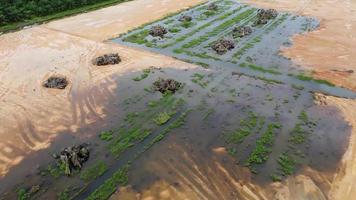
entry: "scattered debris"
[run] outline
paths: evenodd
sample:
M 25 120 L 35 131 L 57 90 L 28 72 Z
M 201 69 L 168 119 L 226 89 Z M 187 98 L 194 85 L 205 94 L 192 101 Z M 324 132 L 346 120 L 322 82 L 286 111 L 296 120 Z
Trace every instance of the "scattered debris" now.
M 235 48 L 235 45 L 233 41 L 225 39 L 221 39 L 219 40 L 213 44 L 212 48 L 220 55 L 225 54 L 227 51 L 232 49 Z
M 183 84 L 173 79 L 168 79 L 158 78 L 153 84 L 153 89 L 162 93 L 163 94 L 170 92 L 175 93 L 182 85 Z
M 180 17 L 179 20 L 179 21 L 184 22 L 188 22 L 192 21 L 192 17 L 187 15 L 184 15 Z
M 315 93 L 313 97 L 314 97 L 314 103 L 318 105 L 324 106 L 328 105 L 326 99 L 327 101 L 327 97 L 323 94 L 319 93 Z
M 49 88 L 60 89 L 65 89 L 68 84 L 68 82 L 65 77 L 55 76 L 53 76 L 49 78 L 43 83 L 43 87 Z
M 342 70 L 334 69 L 331 71 L 337 72 L 350 74 L 354 73 L 354 70 Z
M 167 29 L 159 25 L 155 25 L 157 26 L 153 26 L 150 31 L 149 34 L 154 37 L 159 37 L 163 38 L 165 34 L 169 33 L 168 32 Z
M 72 170 L 80 170 L 82 167 L 83 163 L 85 163 L 89 158 L 89 150 L 88 146 L 90 146 L 86 143 L 82 143 L 84 144 L 67 147 L 62 150 L 59 155 L 56 154 L 52 156 L 56 159 L 59 159 L 60 161 L 61 166 L 63 166 L 65 175 L 70 176 L 72 172 Z
M 252 32 L 252 28 L 249 26 L 238 26 L 240 27 L 235 27 L 233 30 L 233 37 L 235 38 L 240 37 L 240 38 L 251 34 Z
M 216 3 L 212 3 L 208 5 L 207 9 L 210 10 L 217 10 L 218 8 L 218 7 Z
M 95 65 L 99 66 L 110 65 L 119 64 L 121 61 L 121 59 L 119 55 L 117 54 L 119 53 L 112 53 L 110 54 L 105 54 L 102 56 L 100 56 L 94 59 L 92 63 Z
M 267 24 L 269 20 L 277 17 L 278 13 L 275 9 L 259 9 L 258 12 L 258 18 L 256 22 L 254 23 L 258 25 L 259 24 Z

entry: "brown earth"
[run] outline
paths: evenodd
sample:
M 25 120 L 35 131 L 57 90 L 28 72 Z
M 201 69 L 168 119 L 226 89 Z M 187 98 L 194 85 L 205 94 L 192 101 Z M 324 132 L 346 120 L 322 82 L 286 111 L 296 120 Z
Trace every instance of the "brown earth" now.
M 287 0 L 244 0 L 244 2 L 266 8 L 273 8 L 284 11 L 288 11 L 303 15 L 315 17 L 321 21 L 321 26 L 315 31 L 293 37 L 293 46 L 282 50 L 283 55 L 290 58 L 295 62 L 308 70 L 313 71 L 316 78 L 327 80 L 337 85 L 356 91 L 356 56 L 356 29 L 356 1 L 350 0 Z M 354 73 L 348 73 L 350 69 Z
M 19 163 L 27 154 L 48 147 L 56 137 L 58 132 L 62 132 L 67 130 L 75 132 L 81 126 L 95 122 L 106 116 L 103 104 L 112 93 L 117 86 L 115 82 L 108 77 L 114 74 L 121 75 L 127 72 L 139 71 L 150 66 L 167 67 L 194 67 L 192 65 L 167 57 L 133 49 L 110 43 L 104 43 L 100 41 L 125 32 L 132 28 L 157 19 L 176 11 L 202 2 L 202 0 L 138 0 L 129 2 L 92 12 L 60 20 L 43 25 L 12 33 L 0 35 L 0 127 L 0 176 L 4 175 L 11 167 Z M 103 54 L 112 52 L 120 54 L 122 60 L 121 64 L 96 67 L 92 63 L 92 59 Z M 49 77 L 56 74 L 67 77 L 69 84 L 65 90 L 46 89 L 42 87 L 42 83 Z
M 138 0 L 52 22 L 48 24 L 0 36 L 0 122 L 0 174 L 4 175 L 11 167 L 19 163 L 29 153 L 48 147 L 56 137 L 58 132 L 68 130 L 74 131 L 83 125 L 92 123 L 105 116 L 106 111 L 102 106 L 108 96 L 112 95 L 113 89 L 118 86 L 108 76 L 115 74 L 123 74 L 129 71 L 138 71 L 150 66 L 186 68 L 194 66 L 163 56 L 114 44 L 101 42 L 148 22 L 158 19 L 171 12 L 202 2 L 202 0 Z M 331 179 L 309 169 L 304 169 L 302 174 L 277 184 L 272 184 L 262 188 L 251 183 L 248 173 L 239 168 L 230 160 L 221 160 L 220 156 L 213 157 L 204 161 L 198 159 L 199 155 L 193 155 L 181 146 L 173 146 L 172 151 L 178 152 L 177 160 L 185 160 L 174 165 L 162 156 L 162 160 L 156 163 L 151 162 L 147 165 L 157 172 L 174 171 L 181 176 L 176 181 L 180 184 L 171 185 L 163 181 L 158 181 L 142 193 L 138 193 L 129 187 L 120 189 L 126 193 L 118 192 L 112 199 L 136 199 L 212 199 L 231 199 L 232 194 L 247 199 L 329 199 L 352 200 L 356 193 L 356 129 L 353 128 L 350 143 L 339 170 Z M 294 37 L 294 45 L 282 52 L 294 61 L 315 71 L 315 75 L 351 89 L 356 90 L 355 73 L 345 74 L 345 70 L 356 70 L 355 45 L 355 32 L 353 28 L 356 23 L 355 2 L 322 0 L 306 1 L 285 1 L 281 0 L 271 1 L 249 1 L 262 6 L 292 11 L 322 19 L 321 29 L 307 34 Z M 356 101 L 326 96 L 325 103 L 340 109 L 348 122 L 354 127 L 356 126 Z M 41 86 L 42 82 L 52 74 L 58 74 L 66 76 L 70 82 L 68 87 L 62 91 L 46 89 Z M 90 61 L 96 56 L 117 51 L 122 59 L 121 64 L 96 68 Z M 216 155 L 226 155 L 225 150 L 220 148 L 212 150 Z

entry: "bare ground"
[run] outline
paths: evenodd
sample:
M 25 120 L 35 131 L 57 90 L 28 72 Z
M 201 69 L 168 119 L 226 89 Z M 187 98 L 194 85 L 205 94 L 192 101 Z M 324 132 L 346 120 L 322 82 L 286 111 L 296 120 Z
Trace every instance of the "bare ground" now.
M 352 56 L 356 54 L 356 2 L 351 0 L 341 0 L 337 1 L 331 0 L 293 0 L 289 1 L 279 0 L 253 0 L 244 2 L 262 7 L 273 8 L 292 12 L 303 15 L 313 16 L 322 21 L 318 30 L 302 35 L 296 35 L 293 39 L 293 46 L 289 48 L 283 49 L 282 54 L 290 58 L 296 63 L 304 67 L 308 70 L 313 71 L 316 78 L 325 79 L 337 85 L 356 91 L 356 56 Z
M 158 66 L 195 67 L 167 57 L 103 42 L 101 42 L 142 24 L 159 18 L 180 8 L 202 2 L 198 0 L 140 0 L 56 21 L 42 26 L 0 36 L 0 118 L 1 122 L 0 135 L 0 174 L 4 174 L 14 165 L 18 164 L 27 154 L 47 147 L 59 131 L 68 130 L 75 130 L 82 125 L 94 122 L 104 116 L 107 111 L 103 110 L 101 104 L 116 85 L 108 76 L 115 74 L 122 74 L 128 71 L 142 70 L 148 65 Z M 239 177 L 239 168 L 234 172 L 226 170 L 216 158 L 201 163 L 183 148 L 173 146 L 171 151 L 177 151 L 185 163 L 170 165 L 170 160 L 163 160 L 158 163 L 151 163 L 152 169 L 175 170 L 182 176 L 179 180 L 183 183 L 178 189 L 164 182 L 156 182 L 141 195 L 129 188 L 122 188 L 127 193 L 117 193 L 112 199 L 131 199 L 153 199 L 157 197 L 164 199 L 210 199 L 220 194 L 226 199 L 230 198 L 228 192 L 235 191 L 247 199 L 352 199 L 356 194 L 356 129 L 353 128 L 349 146 L 339 170 L 332 180 L 324 178 L 324 176 L 305 168 L 303 175 L 292 177 L 281 184 L 272 184 L 263 189 L 251 184 L 248 177 Z M 296 36 L 292 47 L 284 50 L 283 54 L 289 57 L 294 61 L 315 71 L 315 76 L 327 79 L 339 85 L 356 90 L 355 73 L 345 75 L 344 70 L 356 70 L 355 45 L 356 41 L 354 37 L 356 32 L 352 29 L 355 25 L 355 2 L 347 1 L 324 1 L 318 0 L 310 1 L 257 1 L 250 1 L 263 6 L 298 12 L 302 14 L 316 16 L 323 20 L 320 30 L 304 35 Z M 356 101 L 326 96 L 326 103 L 340 109 L 349 123 L 355 128 L 356 122 Z M 91 65 L 91 59 L 99 54 L 117 51 L 123 57 L 123 62 L 116 66 L 109 66 L 98 69 Z M 41 83 L 48 76 L 56 73 L 64 75 L 70 80 L 69 91 L 55 91 L 42 88 Z M 225 154 L 224 150 L 215 150 L 216 154 Z M 230 165 L 235 165 L 230 161 L 223 161 Z M 207 173 L 212 179 L 205 179 Z M 339 70 L 338 74 L 331 70 Z M 194 166 L 193 169 L 186 166 Z
M 151 66 L 190 67 L 194 66 L 168 57 L 128 48 L 115 44 L 104 43 L 96 40 L 103 40 L 126 31 L 134 27 L 162 17 L 168 14 L 201 2 L 200 0 L 173 0 L 169 1 L 163 0 L 138 0 L 57 21 L 44 25 L 0 36 L 0 119 L 1 123 L 0 134 L 0 175 L 4 175 L 11 167 L 19 163 L 29 153 L 48 147 L 51 141 L 55 139 L 58 132 L 62 132 L 67 130 L 74 131 L 83 125 L 93 123 L 106 115 L 102 105 L 111 95 L 117 84 L 108 77 L 114 74 L 119 75 L 128 72 L 138 71 Z M 118 52 L 123 60 L 119 65 L 101 67 L 93 66 L 91 60 L 100 54 Z M 69 85 L 66 90 L 56 90 L 43 88 L 42 83 L 45 79 L 54 74 L 65 76 L 69 81 Z M 88 20 L 99 22 L 99 18 L 105 18 L 108 26 L 96 25 L 90 26 Z M 88 24 L 84 25 L 79 18 L 86 19 Z M 137 10 L 136 12 L 127 12 L 128 9 Z M 109 10 L 116 13 L 111 15 Z

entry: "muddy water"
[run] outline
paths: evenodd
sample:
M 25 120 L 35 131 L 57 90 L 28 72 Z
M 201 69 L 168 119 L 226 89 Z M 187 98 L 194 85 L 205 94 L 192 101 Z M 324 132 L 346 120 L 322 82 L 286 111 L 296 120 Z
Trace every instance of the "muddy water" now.
M 187 123 L 185 131 L 178 131 L 177 135 L 181 135 L 183 142 L 176 139 L 168 139 L 166 147 L 164 145 L 156 146 L 157 150 L 153 154 L 157 162 L 166 159 L 171 161 L 177 154 L 157 156 L 158 152 L 168 152 L 171 145 L 184 146 L 187 142 L 190 146 L 189 154 L 196 154 L 203 157 L 202 159 L 210 159 L 214 154 L 212 149 L 222 147 L 231 148 L 225 143 L 224 134 L 237 128 L 241 119 L 245 119 L 249 112 L 253 112 L 265 118 L 265 124 L 261 130 L 246 137 L 241 144 L 234 147 L 235 152 L 232 156 L 239 167 L 245 167 L 246 161 L 253 152 L 268 123 L 279 123 L 282 127 L 275 133 L 272 146 L 267 161 L 253 169 L 254 175 L 250 174 L 252 181 L 258 185 L 271 182 L 271 176 L 281 168 L 278 159 L 284 153 L 294 152 L 296 161 L 295 168 L 295 173 L 307 166 L 319 171 L 327 176 L 332 174 L 337 168 L 339 161 L 346 149 L 351 129 L 334 108 L 320 108 L 313 103 L 312 92 L 321 92 L 331 95 L 355 99 L 356 94 L 346 89 L 331 86 L 312 81 L 303 81 L 298 79 L 296 75 L 302 73 L 299 67 L 287 59 L 279 55 L 280 48 L 291 45 L 290 37 L 317 28 L 319 23 L 316 19 L 293 15 L 286 13 L 280 13 L 276 19 L 263 26 L 255 27 L 253 34 L 236 42 L 236 48 L 222 56 L 218 56 L 208 45 L 222 37 L 229 38 L 233 27 L 227 27 L 219 34 L 211 36 L 209 32 L 213 31 L 215 27 L 235 17 L 231 16 L 220 22 L 215 22 L 205 30 L 199 30 L 199 24 L 196 28 L 197 32 L 183 41 L 179 41 L 170 47 L 161 47 L 172 41 L 172 35 L 153 44 L 154 48 L 127 42 L 125 42 L 125 35 L 112 41 L 133 47 L 142 48 L 192 62 L 200 62 L 208 64 L 209 68 L 203 79 L 207 84 L 199 90 L 198 94 L 194 94 L 192 98 L 197 99 L 201 94 L 201 103 L 205 109 L 196 111 Z M 160 182 L 160 174 L 170 173 L 169 179 L 183 180 L 178 171 L 174 173 L 161 168 L 154 169 L 140 169 L 147 163 L 151 163 L 148 158 L 143 158 L 142 163 L 138 164 L 134 173 L 138 173 L 147 178 L 133 178 L 133 189 L 140 193 L 144 193 L 155 182 Z M 303 143 L 295 146 L 291 144 L 292 131 L 299 122 L 301 112 L 307 113 L 309 120 L 314 122 L 313 128 L 309 124 L 307 137 Z M 243 68 L 238 65 L 247 61 L 279 73 L 274 74 Z M 237 58 L 233 56 L 255 37 L 261 37 L 255 44 Z M 202 36 L 210 36 L 205 41 L 194 47 L 185 48 L 184 45 Z M 242 7 L 235 15 L 236 16 L 250 8 L 236 3 L 232 10 Z M 262 77 L 283 82 L 278 84 L 270 84 L 257 79 Z M 237 24 L 253 23 L 248 21 L 254 17 L 255 12 L 245 20 Z M 144 29 L 148 30 L 151 26 L 147 26 L 127 35 L 138 33 Z M 175 50 L 181 48 L 190 52 L 178 54 Z M 207 121 L 202 113 L 212 111 Z M 160 25 L 165 26 L 165 22 L 158 22 L 152 25 Z M 193 56 L 202 53 L 206 57 Z M 299 90 L 295 85 L 304 86 Z M 190 34 L 189 30 L 182 34 Z M 196 165 L 200 168 L 199 161 Z M 240 75 L 234 76 L 235 72 Z M 190 31 L 194 32 L 194 27 Z M 146 176 L 142 174 L 151 174 Z
M 297 32 L 304 22 L 304 17 L 294 21 L 290 15 L 290 20 L 265 33 L 273 22 L 258 28 L 254 34 L 264 33 L 260 42 L 243 54 L 236 64 L 232 62 L 233 51 L 216 60 L 173 53 L 173 47 L 148 49 L 183 59 L 208 63 L 211 67 L 197 69 L 177 70 L 168 65 L 161 69 L 153 69 L 146 78 L 140 81 L 133 81 L 135 77 L 141 76 L 143 72 L 128 73 L 110 78 L 118 86 L 104 105 L 104 109 L 108 115 L 99 122 L 82 127 L 75 135 L 70 132 L 59 138 L 45 151 L 38 152 L 28 157 L 19 165 L 11 170 L 0 182 L 0 186 L 3 199 L 16 199 L 16 189 L 23 188 L 27 189 L 34 185 L 41 185 L 40 191 L 33 195 L 31 199 L 55 199 L 68 187 L 73 188 L 69 196 L 79 199 L 84 199 L 129 161 L 133 161 L 129 174 L 129 183 L 133 191 L 143 194 L 153 186 L 163 182 L 178 190 L 186 187 L 191 188 L 190 199 L 217 199 L 246 198 L 245 194 L 240 190 L 242 183 L 248 184 L 252 183 L 261 188 L 271 182 L 271 174 L 280 173 L 278 161 L 281 154 L 287 152 L 297 160 L 293 174 L 297 174 L 305 167 L 310 167 L 329 177 L 336 169 L 345 150 L 350 132 L 350 128 L 340 115 L 338 110 L 332 107 L 321 108 L 313 103 L 312 91 L 321 91 L 340 96 L 355 97 L 355 93 L 340 88 L 325 86 L 316 83 L 297 80 L 287 73 L 297 73 L 297 66 L 277 54 L 281 45 L 293 34 Z M 149 126 L 152 130 L 152 135 L 126 151 L 117 158 L 108 149 L 109 143 L 98 139 L 98 133 L 103 130 L 117 130 L 128 125 L 126 117 L 129 113 L 145 112 L 151 101 L 161 99 L 162 93 L 146 91 L 158 77 L 175 79 L 185 84 L 183 88 L 172 96 L 185 100 L 182 110 L 190 110 L 183 127 L 170 131 L 167 136 L 144 153 L 140 154 L 142 150 L 161 130 L 175 120 L 175 116 L 163 127 Z M 38 174 L 53 160 L 48 152 L 57 152 L 64 146 L 76 144 L 82 142 L 91 142 L 91 158 L 85 167 L 91 166 L 102 159 L 110 169 L 100 177 L 88 183 L 79 179 L 79 174 L 69 177 L 61 176 L 57 178 Z M 255 150 L 258 143 L 270 123 L 278 123 L 281 127 L 275 130 L 269 147 L 268 158 L 264 163 L 253 165 L 254 175 L 245 163 Z M 264 118 L 264 122 L 260 128 L 254 127 L 253 131 L 239 143 L 228 143 L 226 135 L 241 127 L 241 120 L 246 120 L 252 112 L 260 119 Z M 300 121 L 300 112 L 305 112 L 312 125 L 304 128 L 309 130 L 302 144 L 292 145 L 290 141 L 293 129 Z M 281 74 L 277 75 L 265 73 L 238 66 L 246 60 L 270 69 L 278 70 Z M 205 52 L 209 55 L 218 56 L 202 44 L 188 51 L 197 52 Z M 152 120 L 138 117 L 134 120 L 138 123 L 151 125 Z M 163 199 L 161 191 L 158 190 L 154 197 Z M 217 26 L 225 21 L 216 21 L 211 26 Z M 260 76 L 282 82 L 270 82 Z M 93 89 L 92 95 L 102 95 Z M 209 31 L 203 30 L 198 35 L 204 35 Z M 227 154 L 228 149 L 234 149 L 234 153 Z M 217 13 L 215 17 L 222 16 L 222 13 Z M 240 41 L 241 46 L 248 41 Z M 298 84 L 299 88 L 295 87 L 291 84 Z M 213 16 L 205 20 L 213 20 Z M 226 20 L 233 19 L 230 15 Z M 282 180 L 288 177 L 282 175 Z M 240 49 L 239 45 L 234 52 Z M 290 22 L 294 28 L 289 27 Z M 235 5 L 234 9 L 241 5 Z M 236 15 L 244 11 L 240 10 Z M 251 39 L 257 35 L 251 35 Z M 191 32 L 187 30 L 184 34 Z

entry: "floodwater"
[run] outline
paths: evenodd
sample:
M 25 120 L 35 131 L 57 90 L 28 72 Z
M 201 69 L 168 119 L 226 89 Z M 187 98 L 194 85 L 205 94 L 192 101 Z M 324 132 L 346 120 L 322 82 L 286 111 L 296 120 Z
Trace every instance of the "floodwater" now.
M 138 81 L 133 80 L 144 72 L 131 72 L 109 77 L 117 86 L 103 107 L 109 114 L 99 121 L 80 128 L 76 134 L 67 134 L 59 138 L 45 151 L 39 151 L 25 158 L 20 165 L 13 168 L 0 182 L 0 186 L 3 199 L 14 199 L 19 188 L 29 189 L 34 185 L 40 185 L 40 190 L 31 196 L 32 199 L 56 199 L 60 193 L 69 188 L 68 195 L 76 199 L 85 199 L 119 169 L 130 162 L 129 177 L 129 184 L 132 191 L 142 194 L 157 184 L 167 184 L 178 191 L 183 188 L 189 188 L 191 192 L 184 194 L 193 199 L 218 199 L 245 198 L 242 182 L 253 189 L 262 188 L 272 182 L 271 175 L 279 175 L 282 181 L 301 172 L 304 168 L 308 167 L 331 179 L 338 166 L 347 146 L 351 128 L 344 120 L 336 108 L 329 106 L 319 106 L 314 103 L 313 92 L 321 92 L 331 95 L 355 99 L 356 94 L 346 89 L 335 87 L 312 81 L 304 81 L 297 79 L 295 75 L 300 73 L 298 66 L 278 54 L 281 46 L 290 44 L 289 39 L 292 35 L 318 27 L 317 20 L 281 12 L 277 18 L 262 26 L 253 26 L 253 34 L 235 41 L 235 49 L 219 57 L 208 45 L 222 37 L 231 37 L 232 26 L 223 27 L 221 31 L 211 34 L 219 26 L 248 10 L 253 9 L 249 15 L 240 21 L 252 25 L 257 9 L 230 1 L 222 1 L 217 5 L 221 8 L 212 16 L 198 18 L 207 9 L 205 4 L 188 11 L 198 22 L 178 33 L 172 35 L 167 39 L 157 41 L 147 36 L 152 46 L 148 47 L 123 41 L 126 36 L 137 33 L 153 25 L 147 26 L 129 33 L 111 41 L 137 48 L 141 48 L 196 63 L 207 63 L 209 67 L 193 68 L 177 69 L 170 66 L 160 68 L 144 67 L 150 70 L 147 76 Z M 63 146 L 76 144 L 89 141 L 91 150 L 90 161 L 84 164 L 85 169 L 101 160 L 105 162 L 109 169 L 101 176 L 89 182 L 85 182 L 79 178 L 79 173 L 71 177 L 60 176 L 56 178 L 43 173 L 53 161 L 47 152 L 58 152 Z M 170 120 L 163 126 L 154 125 L 152 120 L 157 113 L 170 110 L 160 105 L 152 108 L 151 103 L 163 98 L 161 93 L 150 91 L 151 84 L 160 77 L 171 78 L 183 83 L 184 87 L 170 97 L 174 100 L 180 99 L 184 100 Z M 138 124 L 151 130 L 151 135 L 135 144 L 117 157 L 109 150 L 111 142 L 100 140 L 97 134 L 104 130 L 115 130 L 115 137 L 120 137 L 121 130 L 127 131 Z M 271 141 L 263 145 L 269 149 L 263 155 L 265 159 L 262 163 L 246 163 L 254 153 L 271 124 L 278 124 L 278 128 L 273 129 Z M 242 127 L 244 121 L 251 122 L 251 116 L 256 116 L 257 122 L 241 142 L 232 142 L 228 139 L 231 134 Z M 188 112 L 183 126 L 172 130 L 161 140 L 148 149 L 145 148 L 166 128 L 175 122 L 184 112 Z M 282 175 L 279 159 L 284 152 L 295 160 L 294 169 L 290 175 Z M 208 34 L 210 36 L 198 45 L 185 49 L 188 53 L 175 53 L 174 50 L 194 39 Z M 293 131 L 299 123 L 303 128 L 303 142 L 291 143 Z M 170 26 L 178 26 L 180 14 L 155 23 L 165 26 L 165 22 L 174 20 Z M 246 62 L 274 71 L 265 72 L 239 65 Z M 239 56 L 234 55 L 257 36 L 261 38 Z M 176 38 L 187 35 L 193 31 L 192 36 L 165 48 L 161 46 L 174 42 Z M 198 27 L 202 26 L 211 20 L 212 24 L 194 32 Z M 151 196 L 164 199 L 159 190 Z M 234 13 L 220 20 L 214 21 L 228 12 Z M 206 57 L 191 56 L 202 52 Z M 256 197 L 265 198 L 262 194 L 256 192 Z M 102 95 L 93 91 L 92 95 Z M 16 177 L 25 177 L 22 181 Z

